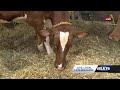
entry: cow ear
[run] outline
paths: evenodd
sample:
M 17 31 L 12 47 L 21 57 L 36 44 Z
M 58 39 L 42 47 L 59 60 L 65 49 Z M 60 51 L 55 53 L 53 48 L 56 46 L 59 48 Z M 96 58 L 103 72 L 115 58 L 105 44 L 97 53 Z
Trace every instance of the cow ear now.
M 74 37 L 78 37 L 80 39 L 84 38 L 89 34 L 85 32 L 76 31 L 78 32 L 74 32 L 73 35 Z
M 46 30 L 40 30 L 40 34 L 44 37 L 46 37 L 50 35 L 50 33 Z

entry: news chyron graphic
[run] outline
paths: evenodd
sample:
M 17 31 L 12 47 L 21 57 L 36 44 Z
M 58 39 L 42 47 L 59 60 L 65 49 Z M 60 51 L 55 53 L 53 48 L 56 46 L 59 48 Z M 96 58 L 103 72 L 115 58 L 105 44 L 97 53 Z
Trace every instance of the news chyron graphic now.
M 75 65 L 72 71 L 72 73 L 94 73 L 98 65 Z
M 91 73 L 102 72 L 115 73 L 120 73 L 120 65 L 75 65 L 72 70 L 72 73 Z

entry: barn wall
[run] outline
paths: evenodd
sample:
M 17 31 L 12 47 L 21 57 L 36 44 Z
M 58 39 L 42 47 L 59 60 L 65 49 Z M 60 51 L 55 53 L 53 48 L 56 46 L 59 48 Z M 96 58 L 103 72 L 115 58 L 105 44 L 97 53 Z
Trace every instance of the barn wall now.
M 105 18 L 109 17 L 111 13 L 113 15 L 115 22 L 117 22 L 118 16 L 120 13 L 120 11 L 72 11 L 71 10 L 70 15 L 71 20 L 84 20 L 91 21 L 89 20 L 98 21 L 105 21 Z

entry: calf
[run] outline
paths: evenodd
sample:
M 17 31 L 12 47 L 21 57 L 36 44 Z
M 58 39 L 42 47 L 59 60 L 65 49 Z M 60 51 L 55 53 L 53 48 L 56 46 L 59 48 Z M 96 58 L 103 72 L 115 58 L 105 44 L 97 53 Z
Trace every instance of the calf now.
M 25 18 L 28 23 L 29 24 L 34 27 L 35 30 L 38 37 L 38 48 L 41 52 L 43 49 L 43 47 L 44 45 L 49 55 L 53 53 L 53 51 L 50 45 L 50 38 L 53 37 L 53 39 L 52 39 L 54 42 L 56 58 L 55 63 L 55 67 L 59 69 L 57 70 L 64 70 L 66 66 L 66 56 L 68 52 L 70 47 L 72 46 L 73 39 L 75 36 L 79 36 L 77 37 L 81 38 L 87 35 L 87 33 L 80 32 L 74 31 L 75 29 L 71 24 L 69 21 L 70 17 L 68 12 L 66 11 L 25 11 L 27 12 L 21 11 L 0 11 L 0 19 L 7 20 L 7 21 L 11 21 L 16 18 L 18 17 L 25 16 Z
M 0 19 L 7 20 L 7 21 L 11 21 L 16 18 L 20 17 L 24 17 L 25 15 L 24 11 L 0 11 Z
M 68 52 L 70 47 L 72 46 L 73 39 L 75 36 L 79 36 L 77 37 L 81 38 L 87 35 L 87 33 L 77 32 L 74 31 L 75 29 L 71 24 L 69 21 L 69 17 L 70 17 L 68 12 L 66 11 L 28 11 L 30 12 L 26 12 L 27 16 L 27 17 L 26 21 L 32 26 L 33 26 L 38 36 L 38 48 L 39 50 L 43 50 L 43 46 L 44 44 L 48 54 L 52 54 L 53 52 L 53 51 L 50 45 L 50 36 L 54 37 L 53 38 L 55 49 L 56 58 L 55 63 L 55 67 L 59 70 L 64 70 L 66 66 L 66 56 Z M 51 30 L 45 28 L 46 29 L 42 29 L 44 28 L 44 23 L 46 23 L 43 21 L 47 19 L 51 19 L 49 21 L 49 27 L 51 27 Z M 50 23 L 52 23 L 53 26 L 52 27 Z
M 26 19 L 27 17 L 24 12 L 25 11 L 0 11 L 0 18 L 2 21 L 0 23 L 2 23 L 2 25 L 4 25 L 6 27 L 10 28 L 14 28 L 14 24 L 16 24 L 12 21 L 15 19 L 18 20 L 22 19 Z
M 117 24 L 113 31 L 112 32 L 109 36 L 109 39 L 116 41 L 119 41 L 120 39 L 120 16 L 119 14 Z

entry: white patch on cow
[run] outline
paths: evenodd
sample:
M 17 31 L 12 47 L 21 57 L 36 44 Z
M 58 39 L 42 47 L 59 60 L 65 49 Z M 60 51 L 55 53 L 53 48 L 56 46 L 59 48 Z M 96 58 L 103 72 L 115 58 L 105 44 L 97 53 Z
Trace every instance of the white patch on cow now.
M 18 17 L 13 20 L 20 20 L 27 19 L 27 14 L 25 14 L 24 17 L 20 16 L 22 17 Z
M 44 18 L 43 22 L 45 23 L 46 20 Z
M 46 42 L 44 42 L 48 55 L 52 54 L 53 53 L 54 53 L 51 47 L 49 41 L 50 43 L 50 39 L 48 35 L 46 38 Z
M 43 51 L 44 49 L 43 43 L 42 42 L 39 46 L 38 44 L 38 49 L 39 51 Z
M 62 68 L 62 64 L 58 65 L 57 69 L 61 70 Z
M 27 14 L 25 14 L 24 18 L 27 18 Z
M 60 68 L 62 68 L 62 64 L 61 64 L 57 66 Z
M 63 52 L 68 41 L 69 33 L 70 32 L 60 32 L 60 43 L 62 48 L 62 52 Z

